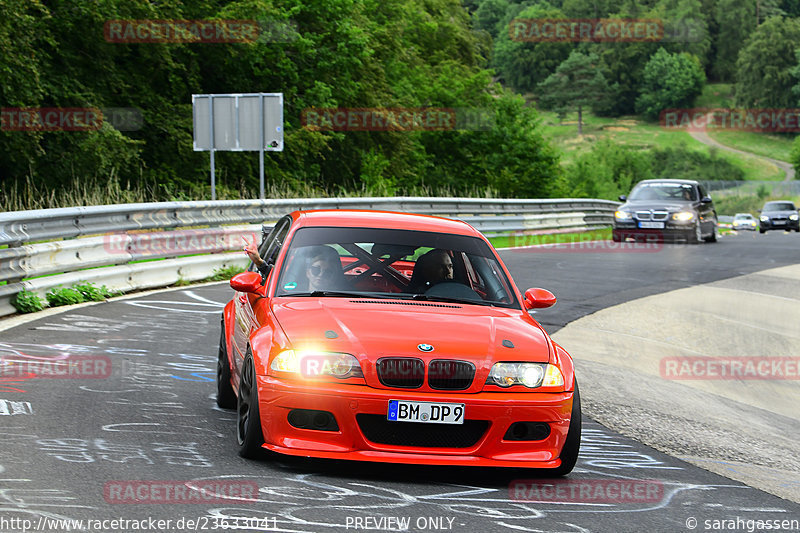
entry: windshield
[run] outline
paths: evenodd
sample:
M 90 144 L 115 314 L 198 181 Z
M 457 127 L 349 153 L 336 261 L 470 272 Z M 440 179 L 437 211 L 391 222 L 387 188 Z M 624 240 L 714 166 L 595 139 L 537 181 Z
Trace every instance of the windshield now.
M 738 214 L 733 218 L 736 220 L 750 220 L 754 218 L 752 215 L 748 214 Z
M 641 183 L 636 186 L 631 193 L 629 200 L 635 201 L 648 200 L 689 201 L 694 201 L 698 198 L 694 187 L 689 184 L 654 182 L 652 183 Z
M 390 229 L 311 227 L 299 229 L 289 243 L 279 276 L 276 296 L 343 296 L 450 301 L 507 307 L 518 307 L 511 284 L 488 245 L 482 240 L 474 237 L 428 232 Z
M 796 210 L 795 206 L 790 202 L 769 202 L 764 206 L 763 211 L 792 211 Z

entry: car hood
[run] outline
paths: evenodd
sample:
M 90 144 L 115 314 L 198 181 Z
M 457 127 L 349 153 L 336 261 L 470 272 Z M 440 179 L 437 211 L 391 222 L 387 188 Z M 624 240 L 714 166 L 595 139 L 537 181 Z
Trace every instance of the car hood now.
M 549 358 L 549 342 L 543 330 L 524 316 L 520 310 L 492 307 L 433 302 L 419 302 L 341 298 L 282 298 L 273 304 L 272 311 L 294 350 L 309 349 L 350 353 L 361 359 L 366 358 L 374 361 L 383 356 L 411 356 L 425 359 L 442 358 L 454 358 L 473 362 L 480 368 L 491 361 L 504 360 L 521 360 L 547 362 Z M 433 346 L 433 351 L 424 354 L 418 347 L 421 343 Z
M 692 202 L 660 201 L 648 201 L 630 201 L 622 205 L 619 209 L 622 210 L 632 211 L 647 210 L 658 210 L 677 211 L 694 208 Z

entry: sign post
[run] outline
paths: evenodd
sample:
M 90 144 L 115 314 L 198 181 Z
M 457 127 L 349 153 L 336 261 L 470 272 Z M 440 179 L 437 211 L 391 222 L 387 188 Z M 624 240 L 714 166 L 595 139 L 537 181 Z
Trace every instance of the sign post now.
M 259 195 L 262 200 L 265 196 L 264 165 L 264 151 L 282 151 L 284 142 L 283 127 L 283 93 L 242 93 L 237 94 L 192 94 L 193 116 L 193 151 L 210 151 L 210 164 L 212 200 L 216 199 L 215 161 L 214 157 L 215 151 L 259 151 Z

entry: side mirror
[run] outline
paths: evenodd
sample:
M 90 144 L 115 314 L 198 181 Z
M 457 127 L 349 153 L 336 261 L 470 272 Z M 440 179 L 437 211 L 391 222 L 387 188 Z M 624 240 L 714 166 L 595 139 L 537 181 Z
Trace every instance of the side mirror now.
M 243 272 L 234 276 L 230 281 L 230 286 L 235 290 L 239 292 L 250 293 L 254 293 L 258 292 L 262 285 L 262 277 L 260 273 L 256 272 Z
M 625 195 L 621 195 L 617 198 L 622 202 L 626 202 L 627 200 L 627 196 Z
M 706 196 L 701 199 L 701 203 L 705 204 L 709 204 L 713 202 L 713 201 L 710 196 Z
M 529 288 L 525 293 L 524 306 L 528 309 L 548 308 L 554 305 L 557 301 L 555 296 L 548 290 L 540 288 Z

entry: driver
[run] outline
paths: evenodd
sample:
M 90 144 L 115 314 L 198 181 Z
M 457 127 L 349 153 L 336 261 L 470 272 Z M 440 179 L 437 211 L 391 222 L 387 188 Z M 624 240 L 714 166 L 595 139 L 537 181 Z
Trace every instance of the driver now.
M 442 249 L 433 249 L 420 256 L 417 261 L 407 290 L 411 292 L 423 293 L 429 288 L 437 283 L 444 281 L 453 280 L 453 265 L 452 260 L 448 252 Z

